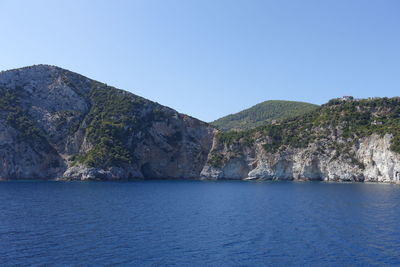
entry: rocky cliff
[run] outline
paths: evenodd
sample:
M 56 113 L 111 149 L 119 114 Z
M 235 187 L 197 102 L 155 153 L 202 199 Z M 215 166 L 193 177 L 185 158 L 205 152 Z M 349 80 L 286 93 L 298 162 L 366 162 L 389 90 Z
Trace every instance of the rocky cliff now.
M 124 179 L 147 178 L 198 178 L 206 161 L 211 145 L 214 130 L 205 123 L 169 108 L 127 92 L 106 85 L 69 71 L 54 66 L 38 65 L 0 73 L 0 179 Z
M 250 179 L 273 180 L 309 180 L 342 181 L 387 182 L 400 183 L 400 151 L 399 147 L 400 111 L 400 98 L 380 98 L 364 100 L 334 100 L 315 111 L 304 116 L 282 122 L 277 125 L 268 126 L 249 131 L 239 132 L 217 133 L 206 165 L 201 173 L 204 178 L 215 179 Z
M 383 98 L 356 100 L 350 98 L 336 99 L 308 113 L 249 130 L 236 132 L 219 132 L 205 123 L 169 108 L 122 90 L 114 88 L 72 72 L 54 66 L 38 65 L 0 73 L 0 179 L 60 179 L 93 180 L 128 179 L 197 179 L 242 179 L 352 181 L 400 183 L 400 98 Z

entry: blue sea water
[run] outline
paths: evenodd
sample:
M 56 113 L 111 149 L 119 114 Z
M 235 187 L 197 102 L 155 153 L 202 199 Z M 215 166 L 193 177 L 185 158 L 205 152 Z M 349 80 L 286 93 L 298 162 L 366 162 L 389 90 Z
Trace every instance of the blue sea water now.
M 348 184 L 313 182 L 170 181 L 98 182 L 0 182 L 0 266 L 94 266 L 107 265 L 136 266 L 345 266 L 387 266 L 400 265 L 400 186 L 384 184 Z

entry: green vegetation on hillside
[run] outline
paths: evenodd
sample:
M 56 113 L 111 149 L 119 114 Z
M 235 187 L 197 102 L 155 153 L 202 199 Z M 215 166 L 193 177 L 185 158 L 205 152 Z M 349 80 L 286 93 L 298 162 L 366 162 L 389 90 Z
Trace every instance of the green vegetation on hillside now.
M 79 157 L 78 160 L 82 163 L 89 166 L 97 166 L 105 168 L 111 166 L 119 166 L 126 163 L 131 163 L 132 159 L 131 153 L 127 149 L 124 144 L 126 140 L 126 131 L 131 130 L 124 128 L 133 123 L 133 117 L 129 117 L 133 104 L 128 97 L 124 97 L 124 95 L 117 91 L 106 88 L 104 89 L 94 89 L 89 92 L 89 96 L 92 106 L 90 111 L 87 116 L 88 126 L 86 129 L 86 135 L 88 139 L 94 146 L 89 152 Z
M 221 130 L 227 131 L 230 130 L 246 130 L 269 124 L 275 120 L 281 120 L 291 118 L 308 113 L 309 112 L 316 109 L 318 106 L 313 104 L 302 102 L 289 101 L 273 100 L 269 100 L 256 105 L 250 108 L 237 113 L 226 116 L 211 123 L 214 126 Z
M 328 140 L 332 135 L 346 140 L 345 145 L 337 143 L 332 143 L 338 151 L 343 151 L 348 150 L 350 145 L 354 144 L 359 139 L 375 133 L 380 135 L 391 134 L 393 135 L 391 146 L 391 150 L 400 154 L 400 98 L 377 98 L 375 99 L 369 99 L 348 101 L 344 101 L 336 99 L 330 101 L 326 104 L 311 112 L 295 118 L 287 119 L 276 125 L 268 125 L 245 131 L 237 132 L 220 132 L 217 137 L 220 144 L 231 145 L 235 143 L 240 143 L 246 145 L 250 145 L 258 138 L 263 138 L 268 141 L 264 144 L 264 149 L 269 152 L 276 152 L 287 147 L 298 148 L 306 147 L 311 142 L 317 140 Z
M 1 88 L 0 91 L 0 111 L 4 114 L 7 124 L 8 124 L 19 132 L 21 134 L 17 137 L 22 141 L 22 140 L 42 146 L 45 151 L 50 151 L 52 148 L 47 141 L 43 136 L 40 130 L 32 121 L 27 114 L 22 108 L 19 101 L 19 97 L 16 90 Z
M 130 149 L 132 140 L 133 132 L 144 130 L 149 126 L 152 120 L 156 120 L 162 118 L 162 112 L 155 108 L 151 113 L 143 118 L 138 117 L 137 112 L 143 109 L 143 106 L 151 102 L 139 97 L 135 96 L 127 92 L 97 83 L 94 83 L 88 95 L 91 103 L 91 108 L 85 120 L 87 124 L 85 129 L 88 140 L 94 147 L 86 153 L 78 156 L 75 160 L 88 166 L 107 168 L 113 166 L 122 166 L 127 164 L 131 164 L 134 160 L 133 153 Z

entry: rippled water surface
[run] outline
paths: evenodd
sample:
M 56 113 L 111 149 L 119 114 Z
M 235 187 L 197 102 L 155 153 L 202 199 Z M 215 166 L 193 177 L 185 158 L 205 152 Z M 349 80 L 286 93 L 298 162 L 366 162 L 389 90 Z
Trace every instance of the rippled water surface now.
M 226 266 L 302 265 L 325 266 L 356 265 L 400 265 L 400 186 L 377 184 L 340 184 L 311 182 L 299 183 L 294 182 L 174 181 L 139 181 L 131 182 L 0 182 L 0 265 L 71 265 L 75 266 L 126 265 Z

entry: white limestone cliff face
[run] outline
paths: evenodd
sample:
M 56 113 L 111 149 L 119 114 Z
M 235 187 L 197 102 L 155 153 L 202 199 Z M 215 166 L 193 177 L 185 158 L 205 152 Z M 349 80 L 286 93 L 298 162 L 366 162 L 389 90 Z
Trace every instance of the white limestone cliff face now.
M 377 135 L 374 135 L 368 138 L 367 138 L 360 143 L 360 147 L 357 151 L 357 155 L 362 161 L 365 167 L 363 174 L 365 178 L 365 181 L 376 182 L 391 182 L 400 183 L 400 155 L 391 151 L 390 146 L 391 136 L 386 134 L 383 138 Z
M 104 169 L 86 166 L 79 164 L 78 165 L 72 166 L 67 169 L 60 178 L 57 178 L 57 180 L 80 180 L 84 181 L 91 180 L 119 180 L 126 179 L 130 177 L 133 177 L 137 179 L 144 179 L 144 178 L 140 171 L 133 168 L 128 168 L 112 167 L 108 169 Z
M 322 144 L 311 143 L 307 148 L 301 149 L 287 149 L 278 153 L 266 153 L 262 146 L 262 142 L 257 142 L 251 148 L 247 148 L 233 155 L 229 155 L 226 149 L 218 152 L 224 155 L 227 159 L 222 165 L 217 167 L 213 166 L 209 163 L 204 167 L 201 173 L 203 178 L 214 179 L 249 179 L 272 180 L 308 180 L 341 181 L 377 182 L 396 183 L 400 183 L 400 155 L 391 151 L 390 146 L 391 135 L 382 136 L 374 135 L 361 140 L 348 152 L 351 156 L 344 154 L 338 155 L 337 151 Z

